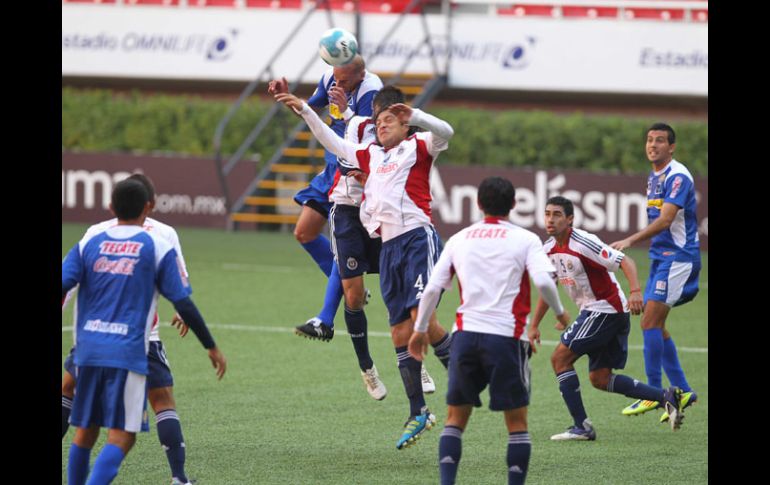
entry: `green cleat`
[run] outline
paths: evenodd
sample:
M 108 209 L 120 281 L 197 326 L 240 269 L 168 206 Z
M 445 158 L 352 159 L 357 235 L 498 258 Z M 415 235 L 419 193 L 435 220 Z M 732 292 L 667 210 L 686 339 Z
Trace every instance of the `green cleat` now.
M 682 393 L 680 401 L 682 411 L 683 410 L 697 401 L 697 395 L 693 390 L 688 392 Z M 660 419 L 660 423 L 665 423 L 669 421 L 669 413 L 665 410 Z
M 640 399 L 636 401 L 622 410 L 622 414 L 628 416 L 635 415 L 639 415 L 658 408 L 663 406 L 657 401 L 643 400 Z

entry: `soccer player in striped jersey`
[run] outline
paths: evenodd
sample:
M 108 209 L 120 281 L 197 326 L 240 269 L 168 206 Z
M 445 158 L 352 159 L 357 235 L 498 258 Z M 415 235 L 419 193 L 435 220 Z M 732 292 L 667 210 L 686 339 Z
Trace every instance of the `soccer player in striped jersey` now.
M 647 227 L 623 240 L 612 243 L 611 247 L 621 251 L 637 243 L 650 239 L 649 256 L 651 260 L 650 271 L 644 294 L 644 311 L 641 323 L 643 333 L 645 370 L 650 386 L 662 387 L 661 366 L 665 372 L 671 384 L 681 388 L 684 392 L 683 397 L 685 408 L 697 401 L 697 396 L 687 381 L 679 360 L 675 344 L 666 326 L 666 320 L 671 308 L 691 301 L 698 293 L 698 278 L 701 267 L 700 251 L 696 210 L 697 205 L 693 177 L 684 165 L 673 158 L 677 138 L 672 127 L 663 123 L 655 123 L 647 130 L 646 154 L 653 167 L 647 182 L 647 212 L 649 223 Z M 652 400 L 638 400 L 622 410 L 623 415 L 641 414 L 661 406 L 661 402 Z M 659 422 L 667 422 L 669 413 L 663 412 Z
M 109 428 L 106 444 L 95 461 L 89 483 L 106 484 L 114 479 L 123 460 L 135 443 L 137 431 L 148 431 L 146 416 L 146 378 L 148 371 L 149 338 L 159 293 L 169 300 L 206 349 L 220 380 L 226 369 L 226 360 L 217 347 L 197 308 L 190 298 L 191 288 L 181 269 L 175 249 L 164 239 L 141 228 L 150 208 L 149 192 L 140 181 L 129 179 L 116 184 L 111 197 L 111 208 L 118 219 L 118 226 L 85 235 L 69 252 L 62 263 L 62 297 L 79 284 L 74 361 L 77 380 L 70 421 L 77 428 L 70 451 L 67 469 L 68 485 L 85 484 L 89 471 L 90 452 L 98 437 L 101 426 Z
M 149 339 L 147 387 L 149 403 L 155 413 L 158 436 L 161 446 L 165 452 L 172 476 L 172 485 L 183 485 L 190 483 L 185 472 L 186 447 L 173 393 L 173 377 L 165 349 L 159 335 L 158 316 L 156 312 Z M 74 345 L 64 363 L 65 372 L 62 382 L 62 439 L 69 428 L 69 419 L 76 382 L 74 359 Z M 185 278 L 189 278 L 178 235 L 174 228 L 150 217 L 146 217 L 142 224 L 144 230 L 155 234 L 170 243 L 177 253 L 180 270 Z M 156 198 L 154 185 L 146 175 L 137 173 L 127 177 L 142 183 L 148 192 L 150 201 L 150 211 L 154 210 Z M 86 232 L 86 238 L 118 225 L 118 219 L 114 218 L 89 227 Z M 180 336 L 185 337 L 189 330 L 177 312 L 172 319 L 171 324 L 179 328 Z M 76 292 L 75 288 L 67 294 L 64 305 L 72 298 Z M 77 319 L 77 307 L 73 313 Z
M 503 412 L 508 433 L 507 462 L 509 484 L 524 484 L 532 451 L 527 425 L 527 410 L 530 390 L 529 349 L 525 329 L 530 308 L 530 276 L 543 297 L 551 304 L 563 322 L 569 322 L 569 316 L 563 309 L 552 276 L 554 268 L 543 251 L 542 243 L 534 233 L 513 224 L 507 219 L 515 203 L 515 190 L 510 181 L 499 177 L 488 177 L 478 187 L 478 204 L 485 216 L 483 220 L 460 231 L 449 239 L 425 288 L 409 345 L 409 354 L 421 361 L 427 341 L 428 317 L 435 309 L 442 291 L 451 289 L 452 276 L 457 276 L 461 304 L 457 310 L 450 358 L 448 391 L 446 398 L 449 413 L 439 443 L 439 471 L 442 485 L 454 484 L 462 450 L 462 435 L 467 426 L 473 407 L 481 407 L 480 393 L 489 385 L 490 410 Z
M 400 103 L 392 105 L 374 115 L 377 143 L 355 144 L 337 137 L 306 104 L 295 96 L 281 93 L 275 96 L 276 100 L 285 104 L 305 119 L 316 138 L 330 151 L 339 157 L 338 164 L 345 169 L 358 169 L 368 173 L 360 215 L 362 223 L 370 235 L 379 234 L 383 240 L 379 264 L 381 293 L 388 309 L 391 334 L 397 355 L 401 376 L 410 405 L 410 413 L 396 447 L 402 449 L 414 443 L 421 434 L 435 424 L 435 418 L 426 405 L 421 383 L 421 363 L 409 355 L 407 347 L 420 299 L 441 249 L 440 242 L 431 221 L 429 173 L 435 158 L 447 148 L 454 131 L 448 123 L 424 112 Z M 429 327 L 429 338 L 443 364 L 448 365 L 451 336 L 432 318 Z M 409 136 L 410 124 L 428 130 Z
M 611 370 L 624 368 L 627 358 L 627 344 L 630 327 L 630 313 L 637 315 L 642 311 L 641 290 L 638 281 L 636 266 L 631 258 L 605 244 L 595 235 L 572 227 L 575 210 L 571 201 L 560 195 L 548 199 L 544 214 L 546 231 L 551 237 L 544 244 L 544 249 L 556 269 L 558 279 L 581 312 L 568 329 L 562 321 L 555 328 L 564 331 L 550 359 L 559 385 L 559 390 L 575 423 L 563 433 L 553 435 L 550 440 L 596 440 L 596 432 L 585 410 L 580 391 L 580 383 L 573 364 L 583 355 L 589 355 L 589 377 L 592 385 L 598 389 L 641 399 L 650 399 L 663 402 L 671 416 L 671 427 L 674 431 L 680 427 L 683 417 L 681 410 L 681 390 L 676 387 L 664 389 L 647 385 L 625 375 L 614 374 Z M 548 304 L 540 298 L 528 331 L 534 352 L 540 341 L 539 325 L 548 308 Z M 628 301 L 613 273 L 618 267 L 622 270 L 630 285 L 630 295 Z

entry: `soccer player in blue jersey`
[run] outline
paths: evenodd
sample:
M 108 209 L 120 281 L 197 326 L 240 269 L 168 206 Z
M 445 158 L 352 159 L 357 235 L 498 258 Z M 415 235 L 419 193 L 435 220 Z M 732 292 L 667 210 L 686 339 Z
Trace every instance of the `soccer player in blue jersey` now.
M 159 335 L 157 312 L 149 339 L 147 388 L 149 402 L 156 416 L 156 422 L 159 441 L 167 457 L 172 477 L 172 485 L 184 485 L 190 483 L 185 472 L 186 450 L 180 419 L 176 411 L 176 404 L 173 392 L 173 377 L 163 344 Z M 62 439 L 69 428 L 69 419 L 76 382 L 73 346 L 64 364 L 65 372 L 62 382 Z M 187 271 L 178 236 L 174 228 L 147 216 L 142 223 L 144 230 L 155 233 L 170 243 L 176 250 L 183 273 L 187 278 Z M 137 173 L 127 177 L 142 183 L 148 191 L 151 211 L 155 206 L 155 189 L 149 178 L 143 174 Z M 118 220 L 114 218 L 89 227 L 86 233 L 99 232 L 118 225 Z M 179 328 L 180 335 L 184 337 L 189 330 L 179 315 L 175 314 L 170 324 Z M 67 294 L 67 301 L 77 291 L 74 289 Z
M 329 193 L 334 183 L 337 170 L 337 156 L 326 149 L 324 158 L 326 164 L 323 171 L 312 179 L 309 186 L 299 191 L 293 199 L 303 207 L 294 230 L 295 238 L 310 255 L 325 275 L 329 278 L 323 307 L 319 314 L 296 328 L 295 332 L 299 335 L 324 341 L 332 340 L 334 333 L 334 319 L 343 295 L 343 290 L 339 272 L 328 239 L 321 233 L 332 206 L 329 200 Z M 346 123 L 354 116 L 372 116 L 372 100 L 383 85 L 379 77 L 365 69 L 365 61 L 357 54 L 349 64 L 333 67 L 323 75 L 307 104 L 317 112 L 328 106 L 332 122 L 330 126 L 339 137 L 344 137 Z M 288 84 L 285 79 L 270 81 L 268 89 L 269 94 L 288 93 Z
M 136 180 L 128 179 L 116 184 L 111 197 L 111 209 L 118 219 L 118 225 L 99 232 L 88 234 L 70 250 L 62 264 L 62 299 L 74 286 L 79 285 L 77 300 L 76 341 L 74 360 L 77 380 L 70 421 L 77 428 L 70 451 L 67 469 L 68 485 L 85 484 L 89 474 L 90 453 L 102 427 L 108 427 L 107 443 L 96 459 L 88 481 L 89 485 L 108 484 L 114 479 L 123 460 L 135 443 L 137 432 L 148 430 L 145 411 L 149 339 L 159 293 L 171 301 L 179 314 L 205 347 L 220 380 L 226 371 L 226 359 L 217 347 L 197 308 L 190 298 L 191 288 L 180 266 L 176 251 L 169 242 L 142 228 L 142 223 L 150 210 L 149 194 L 144 185 Z
M 645 368 L 649 385 L 662 388 L 662 366 L 671 384 L 684 390 L 682 405 L 686 407 L 697 401 L 697 395 L 688 383 L 679 361 L 675 344 L 665 325 L 670 308 L 692 301 L 698 292 L 698 278 L 701 267 L 695 192 L 693 177 L 684 165 L 673 158 L 676 142 L 675 132 L 671 126 L 663 123 L 655 123 L 647 130 L 646 154 L 653 167 L 647 182 L 647 210 L 649 225 L 625 239 L 612 243 L 611 247 L 621 251 L 637 243 L 650 239 L 649 255 L 651 260 L 650 273 L 644 293 L 644 308 L 641 326 L 643 331 Z M 659 401 L 637 400 L 622 411 L 624 415 L 641 414 L 662 406 Z M 670 416 L 665 411 L 659 421 L 666 422 Z

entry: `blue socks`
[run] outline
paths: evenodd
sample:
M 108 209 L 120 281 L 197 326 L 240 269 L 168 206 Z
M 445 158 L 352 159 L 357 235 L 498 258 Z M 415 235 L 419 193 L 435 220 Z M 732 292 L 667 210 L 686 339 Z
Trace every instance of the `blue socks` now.
M 680 388 L 685 392 L 689 392 L 693 390 L 689 385 L 686 379 L 678 358 L 676 347 L 672 338 L 663 340 L 662 366 L 671 384 Z
M 411 357 L 406 346 L 394 348 L 397 354 L 398 366 L 408 399 L 410 403 L 410 416 L 416 416 L 421 414 L 422 408 L 426 405 L 422 389 L 421 376 L 421 362 Z
M 318 235 L 320 236 L 311 242 L 300 244 L 310 255 L 324 274 L 328 277 L 331 273 L 334 256 L 331 250 L 329 240 L 323 235 Z
M 343 297 L 343 290 L 339 270 L 336 262 L 332 260 L 332 265 L 331 272 L 327 275 L 328 277 L 324 301 L 324 305 L 318 317 L 323 323 L 331 327 L 334 327 L 334 319 L 338 310 L 340 302 Z
M 454 426 L 448 425 L 443 429 L 439 442 L 439 459 L 440 485 L 454 485 L 462 452 L 462 436 L 463 430 Z
M 662 329 L 657 328 L 643 330 L 644 349 L 643 350 L 645 365 L 645 370 L 649 385 L 653 387 L 662 388 L 662 378 L 661 369 L 664 343 Z
M 67 469 L 67 485 L 84 485 L 88 476 L 89 468 L 89 464 L 91 449 L 83 448 L 80 447 L 74 443 L 71 443 Z
M 587 416 L 582 400 L 579 387 L 580 385 L 578 377 L 574 369 L 556 375 L 561 394 L 577 427 L 583 428 L 583 423 Z
M 178 479 L 184 483 L 188 481 L 184 470 L 185 460 L 185 445 L 180 422 L 177 414 L 174 409 L 167 409 L 156 413 L 156 423 L 159 440 L 163 448 L 166 453 L 172 476 Z
M 531 453 L 531 439 L 527 430 L 522 432 L 515 432 L 509 433 L 509 438 L 507 451 L 508 481 L 508 485 L 524 485 Z
M 71 412 L 72 404 L 72 398 L 62 395 L 61 411 L 62 417 L 62 439 L 66 434 L 69 427 L 69 423 L 68 420 Z
M 627 376 L 622 375 L 612 374 L 610 377 L 607 389 L 608 392 L 622 394 L 629 397 L 663 403 L 663 389 L 651 387 Z
M 345 306 L 345 322 L 356 354 L 358 359 L 359 366 L 362 371 L 372 368 L 374 364 L 369 351 L 367 332 L 367 320 L 363 309 L 353 310 Z
M 125 456 L 123 452 L 118 446 L 111 444 L 106 444 L 95 461 L 93 469 L 90 478 L 86 485 L 105 485 L 111 483 L 113 479 L 117 476 L 119 468 Z
M 431 344 L 434 349 L 434 353 L 444 366 L 444 367 L 448 369 L 449 361 L 449 353 L 451 345 L 451 334 L 446 332 L 445 336 L 435 343 Z

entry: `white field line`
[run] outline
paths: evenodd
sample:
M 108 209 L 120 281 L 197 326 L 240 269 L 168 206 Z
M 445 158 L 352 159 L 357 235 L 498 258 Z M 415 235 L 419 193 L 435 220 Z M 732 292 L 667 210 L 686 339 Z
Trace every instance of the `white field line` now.
M 216 329 L 255 332 L 288 333 L 293 333 L 293 327 L 263 326 L 236 324 L 207 324 L 209 328 Z M 708 348 L 688 347 L 677 347 L 678 352 L 693 353 L 708 353 Z M 390 332 L 369 331 L 368 335 L 374 337 L 390 337 Z M 541 340 L 541 345 L 551 346 L 555 347 L 559 341 Z M 638 345 L 629 345 L 628 348 L 634 350 L 642 350 L 644 346 Z M 335 335 L 347 335 L 346 331 L 335 328 Z M 62 333 L 71 332 L 73 327 L 69 326 L 67 327 L 62 327 Z M 170 325 L 170 322 L 160 322 L 164 325 Z

